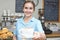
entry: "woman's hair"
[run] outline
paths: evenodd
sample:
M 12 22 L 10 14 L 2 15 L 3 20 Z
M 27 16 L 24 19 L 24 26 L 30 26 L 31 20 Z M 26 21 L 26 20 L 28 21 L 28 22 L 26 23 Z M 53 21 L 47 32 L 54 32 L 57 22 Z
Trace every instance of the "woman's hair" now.
M 31 3 L 33 5 L 34 11 L 35 9 L 35 3 L 32 1 L 25 1 L 23 5 L 23 9 L 26 3 Z

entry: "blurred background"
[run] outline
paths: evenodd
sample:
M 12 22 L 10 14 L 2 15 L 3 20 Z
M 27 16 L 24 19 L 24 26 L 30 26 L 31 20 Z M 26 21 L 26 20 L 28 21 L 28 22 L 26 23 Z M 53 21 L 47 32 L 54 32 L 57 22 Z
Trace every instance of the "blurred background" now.
M 42 25 L 44 30 L 47 37 L 47 40 L 60 40 L 60 0 L 30 0 L 30 1 L 34 1 L 35 5 L 35 10 L 33 14 L 34 17 L 40 20 L 41 20 Z M 19 17 L 20 18 L 24 16 L 24 14 L 22 10 L 22 6 L 25 1 L 29 1 L 28 0 L 0 0 L 0 30 L 4 28 L 4 27 L 8 28 L 12 33 L 14 31 L 15 27 L 16 19 L 17 21 Z

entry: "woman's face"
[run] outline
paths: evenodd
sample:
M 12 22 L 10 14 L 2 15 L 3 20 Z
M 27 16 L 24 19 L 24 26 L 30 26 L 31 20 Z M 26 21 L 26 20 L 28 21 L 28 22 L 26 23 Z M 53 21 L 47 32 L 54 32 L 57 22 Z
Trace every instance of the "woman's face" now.
M 25 3 L 23 10 L 24 11 L 24 15 L 28 17 L 28 16 L 32 16 L 32 14 L 34 11 L 33 4 L 31 3 Z

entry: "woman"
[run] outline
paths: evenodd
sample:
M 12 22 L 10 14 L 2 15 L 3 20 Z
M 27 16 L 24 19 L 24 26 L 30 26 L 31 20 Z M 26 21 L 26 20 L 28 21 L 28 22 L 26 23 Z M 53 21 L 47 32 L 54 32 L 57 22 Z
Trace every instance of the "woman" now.
M 38 39 L 42 40 L 46 40 L 44 39 L 46 38 L 44 32 L 42 28 L 41 23 L 38 19 L 34 18 L 32 15 L 35 10 L 35 4 L 31 1 L 25 1 L 24 5 L 23 6 L 24 17 L 23 17 L 19 19 L 18 20 L 16 24 L 16 30 L 14 32 L 13 40 L 23 40 L 21 39 L 26 38 L 29 40 L 31 40 L 31 39 L 30 39 L 28 38 L 33 38 L 32 39 L 33 40 L 38 40 Z M 29 33 L 30 31 L 30 35 Z M 33 35 L 32 36 L 32 34 L 33 34 Z M 28 35 L 28 36 L 27 37 L 27 35 Z

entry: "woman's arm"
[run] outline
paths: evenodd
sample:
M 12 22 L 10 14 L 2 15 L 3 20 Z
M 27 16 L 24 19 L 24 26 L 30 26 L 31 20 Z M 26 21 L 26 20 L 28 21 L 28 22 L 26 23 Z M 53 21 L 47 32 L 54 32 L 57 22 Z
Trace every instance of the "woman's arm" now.
M 37 21 L 36 26 L 36 27 L 38 31 L 36 32 L 34 32 L 34 38 L 32 39 L 38 39 L 36 40 L 40 39 L 41 40 L 45 40 L 46 38 L 46 36 L 42 27 L 42 25 L 40 21 Z
M 46 35 L 44 33 L 40 33 L 40 38 L 38 39 L 42 40 L 46 40 Z

